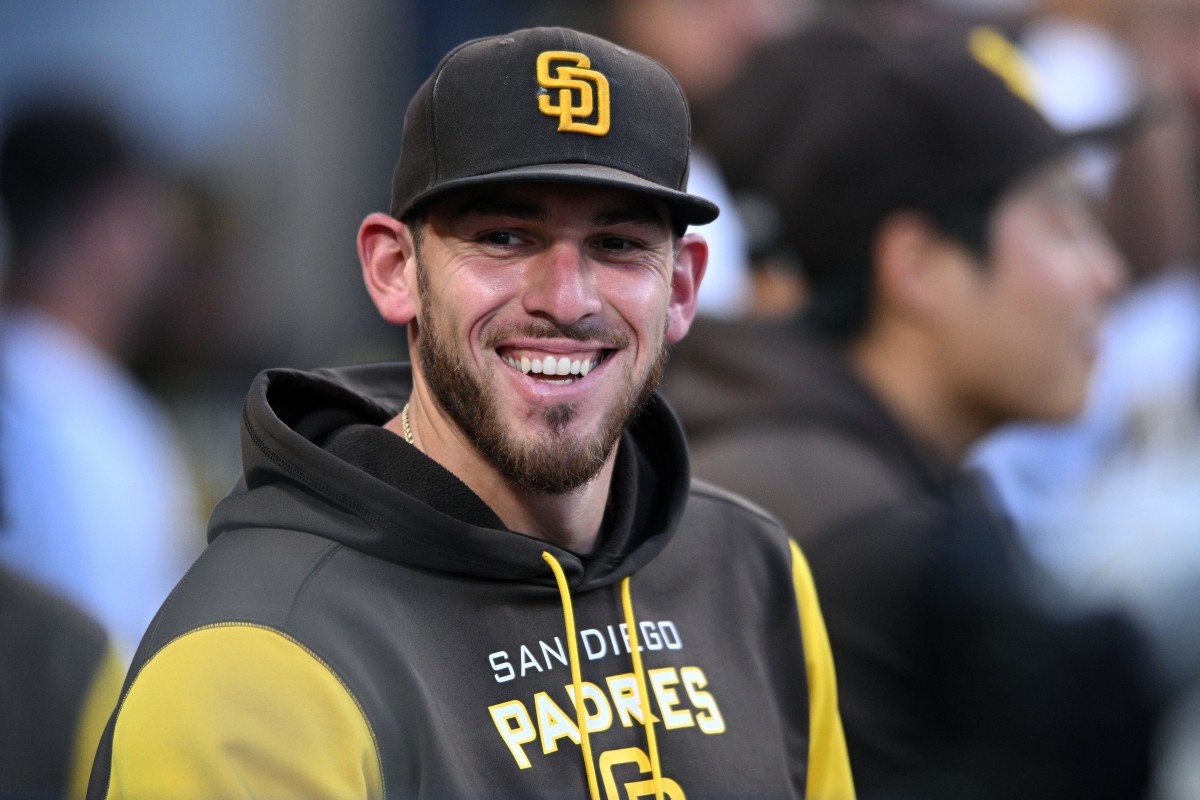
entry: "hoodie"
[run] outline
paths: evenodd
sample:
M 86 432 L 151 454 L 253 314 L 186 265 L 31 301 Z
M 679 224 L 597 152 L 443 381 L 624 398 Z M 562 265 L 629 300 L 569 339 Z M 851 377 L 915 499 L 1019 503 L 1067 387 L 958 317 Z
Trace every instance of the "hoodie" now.
M 739 493 L 776 515 L 805 550 L 820 594 L 839 679 L 842 714 L 859 797 L 898 800 L 1045 798 L 1137 798 L 1146 786 L 1153 699 L 1142 637 L 1123 618 L 1074 614 L 1028 559 L 1010 525 L 976 475 L 940 458 L 907 429 L 853 368 L 839 347 L 797 320 L 698 321 L 673 356 L 662 386 L 687 431 L 695 474 Z
M 267 371 L 254 382 L 243 415 L 243 477 L 212 514 L 208 547 L 162 608 L 141 644 L 97 758 L 90 797 L 193 797 L 532 798 L 658 796 L 673 798 L 836 798 L 853 797 L 827 640 L 807 565 L 773 518 L 727 493 L 691 481 L 682 433 L 666 405 L 656 397 L 622 436 L 599 546 L 586 557 L 505 528 L 487 506 L 453 475 L 381 426 L 400 411 L 412 387 L 408 365 L 383 364 L 320 372 Z

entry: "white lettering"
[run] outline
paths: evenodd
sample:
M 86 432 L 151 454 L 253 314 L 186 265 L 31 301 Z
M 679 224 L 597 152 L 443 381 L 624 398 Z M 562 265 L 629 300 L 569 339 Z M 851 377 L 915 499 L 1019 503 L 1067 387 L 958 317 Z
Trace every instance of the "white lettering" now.
M 602 690 L 594 684 L 589 682 L 583 682 L 581 684 L 587 732 L 592 733 L 606 730 L 612 725 L 612 709 Z M 573 684 L 564 687 L 578 710 L 580 700 L 576 698 Z M 596 712 L 592 714 L 587 707 L 589 699 Z
M 706 691 L 702 691 L 707 684 L 707 678 L 699 667 L 683 667 L 679 672 L 686 691 L 692 703 L 699 709 L 695 716 L 698 727 L 706 734 L 719 734 L 725 731 L 723 717 L 712 694 Z
M 668 649 L 675 650 L 682 649 L 683 645 L 682 640 L 674 623 L 669 621 L 661 621 L 658 625 L 664 641 Z
M 651 621 L 641 621 L 638 626 L 640 630 L 639 639 L 646 649 L 653 651 L 662 649 L 663 645 L 662 638 L 657 631 L 657 625 Z
M 544 672 L 543 668 L 526 645 L 522 645 L 520 650 L 521 656 L 520 673 L 523 678 L 530 669 L 535 669 L 539 672 Z
M 554 640 L 558 650 L 553 649 L 544 641 L 540 642 L 542 653 L 548 669 L 552 669 L 551 658 L 557 660 L 564 666 L 568 666 L 568 658 L 565 646 L 560 637 L 556 636 Z
M 674 687 L 680 682 L 674 667 L 649 670 L 648 676 L 658 703 L 665 727 L 669 729 L 692 726 L 694 723 L 692 713 L 686 709 L 677 710 L 673 708 L 681 702 L 678 693 Z
M 579 744 L 580 740 L 580 734 L 577 726 L 557 704 L 550 698 L 546 692 L 540 692 L 535 695 L 535 706 L 538 728 L 540 732 L 543 752 L 547 754 L 558 750 L 558 739 L 566 737 L 571 739 L 574 743 Z
M 508 702 L 491 706 L 489 710 L 496 727 L 521 769 L 529 768 L 531 764 L 521 745 L 534 741 L 537 734 L 525 705 L 516 699 Z
M 560 635 L 549 639 L 518 645 L 516 663 L 508 650 L 501 650 L 487 654 L 494 681 L 504 683 L 536 673 L 541 674 L 554 669 L 557 664 L 567 668 L 570 664 L 568 643 Z M 631 652 L 633 645 L 628 627 L 624 622 L 597 628 L 590 628 L 579 631 L 578 635 L 582 643 L 582 651 L 587 660 L 594 661 Z M 636 623 L 636 638 L 639 651 L 681 650 L 684 644 L 676 626 L 672 621 L 643 620 Z
M 619 643 L 613 625 L 607 626 L 610 640 L 613 646 L 613 653 L 617 654 L 621 652 L 621 648 Z M 630 652 L 627 636 L 625 639 L 625 652 Z M 625 626 L 623 623 L 620 627 L 624 637 L 624 630 Z
M 619 627 L 623 641 L 625 646 L 624 650 L 627 654 L 632 652 L 632 643 L 629 634 L 628 626 L 624 623 L 620 623 Z M 645 649 L 639 641 L 639 652 Z
M 595 660 L 604 657 L 607 652 L 607 646 L 603 634 L 599 631 L 595 629 L 585 629 L 580 634 L 587 656 L 589 660 Z M 593 649 L 592 641 L 593 637 L 597 642 L 596 649 Z
M 643 721 L 643 716 L 636 677 L 631 672 L 619 675 L 611 676 L 607 678 L 608 687 L 621 723 L 625 727 L 631 727 L 635 718 L 640 725 Z
M 512 666 L 508 661 L 508 655 L 506 651 L 500 651 L 489 654 L 489 661 L 495 674 L 495 678 L 496 682 L 506 682 L 514 679 L 515 672 Z

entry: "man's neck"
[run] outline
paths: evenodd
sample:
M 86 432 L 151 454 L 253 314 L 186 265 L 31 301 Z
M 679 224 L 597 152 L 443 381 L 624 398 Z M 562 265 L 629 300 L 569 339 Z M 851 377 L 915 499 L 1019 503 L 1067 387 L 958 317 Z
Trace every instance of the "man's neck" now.
M 492 509 L 508 528 L 537 538 L 582 555 L 590 554 L 597 544 L 607 502 L 615 459 L 611 457 L 596 477 L 580 488 L 564 494 L 550 494 L 517 489 L 494 473 L 476 484 L 459 475 Z
M 932 353 L 913 340 L 899 341 L 895 338 L 873 337 L 868 336 L 850 346 L 847 352 L 849 360 L 865 383 L 873 390 L 914 438 L 927 444 L 947 463 L 958 464 L 972 444 L 986 432 L 988 427 L 960 405 L 944 379 L 945 368 Z

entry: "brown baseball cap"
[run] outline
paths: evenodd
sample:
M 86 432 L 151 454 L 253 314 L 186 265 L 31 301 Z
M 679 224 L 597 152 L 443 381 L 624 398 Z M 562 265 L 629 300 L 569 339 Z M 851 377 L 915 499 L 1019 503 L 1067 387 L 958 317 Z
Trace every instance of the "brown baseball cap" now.
M 762 48 L 705 121 L 705 139 L 735 192 L 752 193 L 774 205 L 779 215 L 778 239 L 799 254 L 812 280 L 824 280 L 823 270 L 838 273 L 849 267 L 839 257 L 848 248 L 864 248 L 878 222 L 897 209 L 940 211 L 992 198 L 1023 176 L 1067 153 L 1077 138 L 1059 133 L 1037 110 L 1020 82 L 1015 56 L 997 31 L 981 28 L 897 40 L 879 40 L 842 25 L 827 22 Z
M 545 27 L 469 41 L 448 52 L 414 96 L 406 113 L 400 158 L 393 177 L 391 214 L 400 219 L 446 193 L 484 184 L 515 181 L 569 183 L 623 188 L 665 201 L 678 228 L 712 221 L 719 214 L 716 204 L 686 192 L 691 141 L 691 122 L 685 97 L 674 77 L 657 61 L 592 35 L 565 28 Z

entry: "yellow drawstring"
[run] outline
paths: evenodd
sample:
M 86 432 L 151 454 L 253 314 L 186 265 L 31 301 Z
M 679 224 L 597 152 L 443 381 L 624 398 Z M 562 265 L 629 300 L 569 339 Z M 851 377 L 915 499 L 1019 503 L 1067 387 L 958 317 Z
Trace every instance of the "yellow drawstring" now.
M 572 602 L 564 572 L 555 557 L 547 551 L 543 553 L 543 559 L 547 562 L 555 576 L 563 608 L 572 680 L 576 705 L 578 727 L 591 800 L 600 800 L 599 789 L 596 778 L 587 728 L 586 706 L 583 695 L 581 673 L 579 662 Z
M 663 800 L 663 783 L 654 727 L 654 721 L 650 711 L 645 673 L 643 669 L 630 591 L 630 577 L 623 578 L 620 585 L 623 608 L 630 646 L 635 676 L 637 682 L 644 725 L 646 732 L 655 800 Z
M 573 689 L 576 702 L 576 715 L 591 800 L 600 800 L 587 725 L 586 706 L 582 691 L 582 682 L 572 601 L 565 575 L 556 558 L 547 551 L 543 551 L 543 559 L 550 567 L 555 577 L 563 608 Z M 663 800 L 664 792 L 653 718 L 650 710 L 646 678 L 641 659 L 630 591 L 630 580 L 627 576 L 620 583 L 622 605 L 627 629 L 644 728 L 646 733 L 655 800 Z

